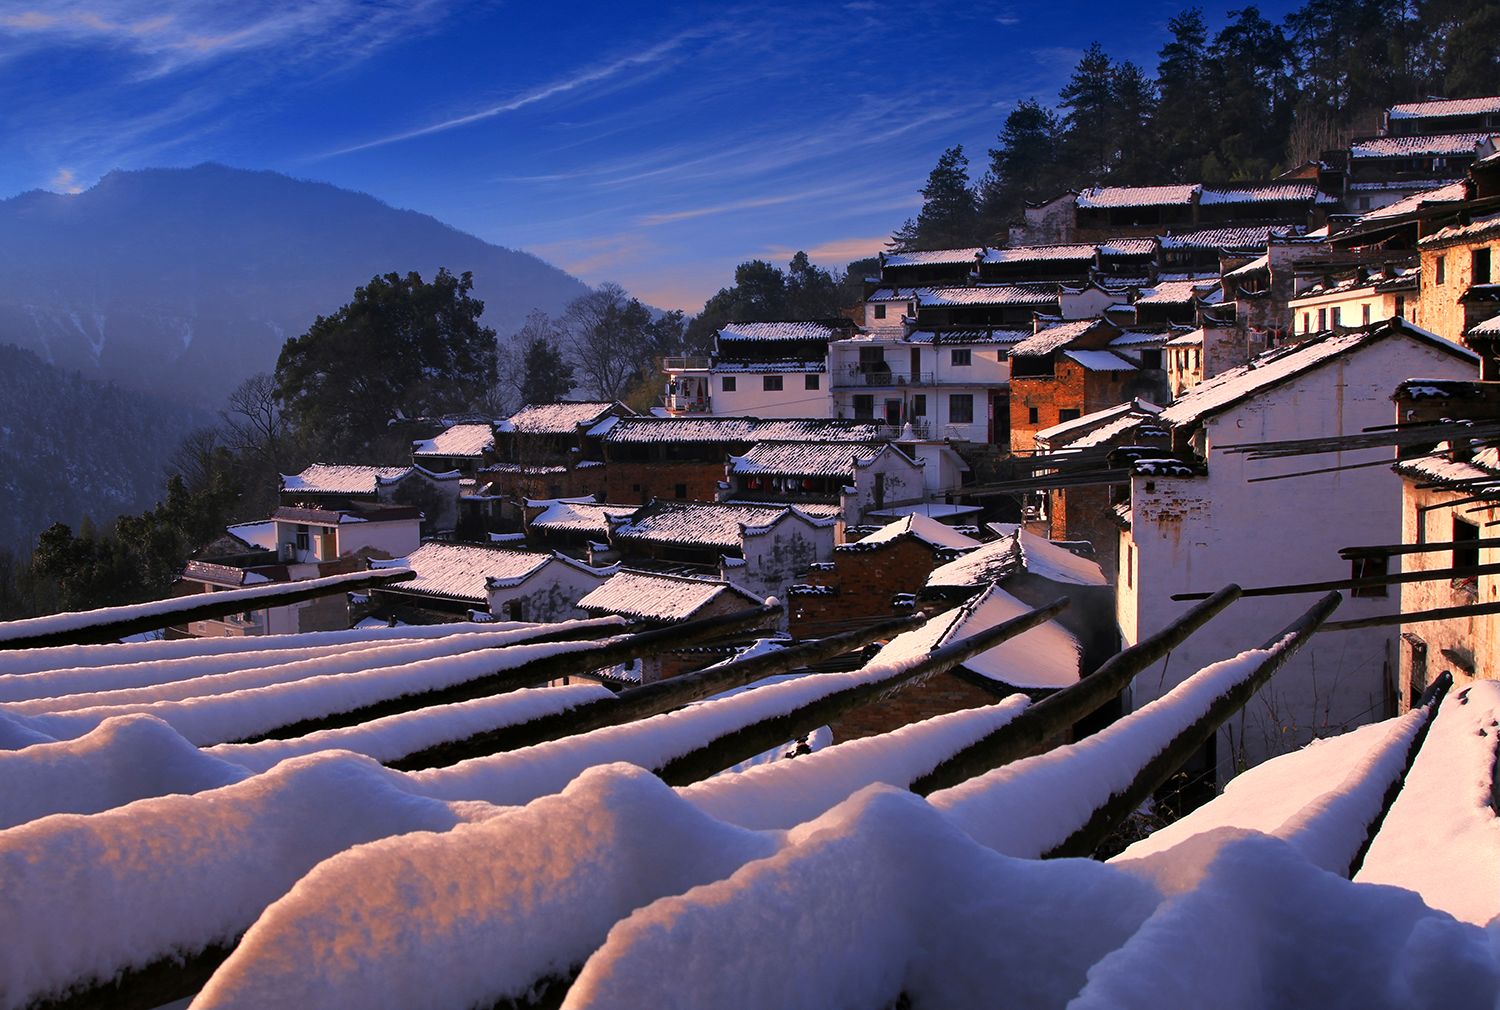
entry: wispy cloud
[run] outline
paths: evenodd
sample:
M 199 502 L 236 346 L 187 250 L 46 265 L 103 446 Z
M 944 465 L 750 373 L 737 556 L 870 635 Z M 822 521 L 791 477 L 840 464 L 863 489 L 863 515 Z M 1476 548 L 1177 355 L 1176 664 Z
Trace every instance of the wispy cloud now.
M 82 192 L 83 187 L 77 178 L 73 170 L 69 168 L 59 168 L 48 183 L 48 187 L 56 192 L 71 194 Z
M 320 156 L 324 158 L 339 156 L 397 143 L 469 125 L 515 111 L 560 95 L 611 79 L 631 69 L 655 64 L 690 40 L 703 34 L 702 28 L 679 33 L 640 52 L 590 67 L 544 86 L 529 91 L 501 103 L 473 112 L 332 151 Z
M 644 226 L 652 227 L 664 224 L 743 210 L 774 206 L 812 198 L 825 191 L 816 191 L 808 193 L 792 193 L 737 200 L 716 205 L 642 216 L 638 222 Z
M 883 235 L 841 238 L 825 241 L 802 249 L 813 262 L 841 265 L 851 261 L 872 256 L 886 248 L 891 236 Z M 800 250 L 787 246 L 768 248 L 761 255 L 775 262 L 788 261 Z

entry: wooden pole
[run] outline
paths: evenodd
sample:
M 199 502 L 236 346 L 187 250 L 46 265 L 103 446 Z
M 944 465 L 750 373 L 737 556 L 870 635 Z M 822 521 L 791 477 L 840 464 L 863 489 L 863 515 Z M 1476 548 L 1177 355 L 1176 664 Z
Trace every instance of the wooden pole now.
M 641 686 L 567 710 L 438 745 L 386 762 L 391 767 L 407 770 L 446 766 L 463 760 L 506 751 L 652 716 L 745 684 L 839 656 L 922 625 L 927 618 L 915 615 L 896 619 Z
M 1087 857 L 1097 850 L 1107 836 L 1211 738 L 1222 724 L 1247 704 L 1256 691 L 1300 649 L 1340 603 L 1339 593 L 1329 593 L 1263 647 L 1268 652 L 1250 675 L 1239 681 L 1212 702 L 1201 717 L 1170 740 L 1138 770 L 1124 790 L 1114 794 L 1066 839 L 1044 854 L 1044 858 Z
M 1373 617 L 1326 622 L 1319 630 L 1323 632 L 1347 631 L 1364 628 L 1388 626 L 1427 621 L 1444 620 L 1500 613 L 1500 600 L 1491 602 L 1383 615 Z
M 591 647 L 538 657 L 521 664 L 447 687 L 408 694 L 334 714 L 297 721 L 236 742 L 251 743 L 269 739 L 287 739 L 322 730 L 347 727 L 391 715 L 490 696 L 565 676 L 572 676 L 627 661 L 674 651 L 678 648 L 722 637 L 757 625 L 781 612 L 779 607 L 761 606 L 723 615 L 704 618 L 646 632 L 609 638 Z
M 1365 588 L 1387 585 L 1496 574 L 1500 572 L 1500 563 L 1486 565 L 1396 573 L 1373 577 L 1253 588 L 1243 590 L 1242 595 L 1247 598 Z M 1199 592 L 1174 594 L 1169 598 L 1175 601 L 1192 601 L 1206 599 L 1211 594 Z
M 1166 656 L 1198 629 L 1240 597 L 1240 587 L 1229 584 L 1155 634 L 1113 656 L 1091 674 L 1072 685 L 1028 707 L 1013 720 L 951 756 L 912 784 L 911 790 L 923 796 L 968 780 L 1040 749 L 1121 693 L 1139 673 Z
M 881 698 L 912 681 L 945 672 L 1007 640 L 1051 619 L 1070 604 L 1066 597 L 986 629 L 970 637 L 935 649 L 927 657 L 879 678 L 868 680 L 827 696 L 794 711 L 764 719 L 716 739 L 667 763 L 655 773 L 671 785 L 688 785 L 785 742 L 797 738 L 858 707 Z
M 416 573 L 408 569 L 370 571 L 299 582 L 275 584 L 219 593 L 206 593 L 160 601 L 0 623 L 0 650 L 25 649 L 70 645 L 114 643 L 130 635 L 162 629 L 170 625 L 218 618 L 229 614 L 271 606 L 283 606 L 302 601 L 415 579 Z
M 1342 558 L 1351 560 L 1357 557 L 1374 557 L 1434 552 L 1450 550 L 1461 547 L 1474 548 L 1487 548 L 1500 547 L 1500 538 L 1482 538 L 1477 540 L 1436 542 L 1415 544 L 1370 545 L 1341 548 L 1338 552 Z

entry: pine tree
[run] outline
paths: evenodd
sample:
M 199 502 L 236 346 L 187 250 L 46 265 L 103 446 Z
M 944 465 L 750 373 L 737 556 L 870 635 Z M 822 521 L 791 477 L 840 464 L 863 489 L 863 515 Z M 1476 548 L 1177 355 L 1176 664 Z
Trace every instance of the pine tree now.
M 539 404 L 550 403 L 565 399 L 575 386 L 574 367 L 564 359 L 561 350 L 544 336 L 539 335 L 531 339 L 522 350 L 521 362 L 520 395 L 524 404 Z
M 1160 155 L 1161 182 L 1197 182 L 1203 159 L 1210 149 L 1212 125 L 1208 112 L 1207 49 L 1207 29 L 1201 8 L 1192 7 L 1171 18 L 1167 24 L 1173 39 L 1160 50 L 1157 78 L 1158 103 L 1153 125 L 1154 140 Z
M 1281 31 L 1252 7 L 1233 12 L 1231 22 L 1216 35 L 1210 48 L 1208 90 L 1215 122 L 1215 164 L 1221 167 L 1223 179 L 1205 173 L 1204 182 L 1267 178 L 1276 166 L 1285 164 L 1285 147 L 1295 102 L 1296 84 L 1286 65 L 1287 42 Z
M 1112 118 L 1114 67 L 1098 42 L 1094 42 L 1087 49 L 1074 70 L 1072 76 L 1059 93 L 1059 106 L 1063 111 L 1063 152 L 1089 182 L 1100 182 L 1112 168 Z
M 979 209 L 981 239 L 988 244 L 1005 241 L 1007 225 L 1020 217 L 1027 202 L 1037 202 L 1056 196 L 1065 186 L 1060 170 L 1059 134 L 1060 128 L 1056 115 L 1033 99 L 1021 101 L 1007 116 L 997 140 L 997 146 L 989 151 L 990 168 L 980 184 Z
M 907 222 L 893 236 L 892 244 L 899 249 L 953 248 L 974 244 L 977 239 L 978 222 L 975 197 L 969 183 L 968 161 L 960 144 L 943 152 L 922 191 L 923 205 L 916 220 Z
M 1112 181 L 1128 184 L 1149 182 L 1156 174 L 1156 152 L 1151 130 L 1156 100 L 1154 85 L 1141 68 L 1129 60 L 1115 66 L 1111 84 L 1112 108 L 1109 123 L 1111 170 Z

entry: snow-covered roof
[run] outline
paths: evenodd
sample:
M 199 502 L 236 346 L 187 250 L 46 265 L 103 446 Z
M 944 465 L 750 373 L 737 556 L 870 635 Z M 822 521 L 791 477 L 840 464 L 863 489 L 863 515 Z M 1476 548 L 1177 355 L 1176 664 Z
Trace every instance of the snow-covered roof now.
M 1141 347 L 1161 347 L 1169 338 L 1169 333 L 1162 331 L 1127 331 L 1110 341 L 1109 346 L 1114 347 L 1136 348 Z
M 1333 202 L 1333 198 L 1321 193 L 1314 182 L 1281 182 L 1256 185 L 1204 188 L 1200 197 L 1200 205 L 1257 203 L 1266 202 Z
M 1201 189 L 1198 184 L 1175 185 L 1135 187 L 1121 187 L 1109 186 L 1086 189 L 1079 193 L 1077 204 L 1079 208 L 1094 209 L 1189 205 Z
M 200 582 L 225 587 L 247 587 L 266 584 L 275 581 L 285 581 L 287 577 L 285 567 L 268 568 L 260 572 L 241 567 L 197 560 L 190 560 L 185 565 L 181 576 L 183 580 Z M 273 572 L 277 576 L 274 580 L 266 572 Z
M 885 256 L 883 262 L 886 267 L 896 267 L 938 265 L 955 265 L 974 262 L 984 250 L 978 246 L 962 248 L 931 250 L 918 250 L 890 253 Z
M 1155 253 L 1158 243 L 1157 239 L 1153 237 L 1117 237 L 1108 239 L 1099 246 L 1100 255 L 1107 257 L 1132 257 L 1149 256 Z
M 1314 369 L 1331 360 L 1399 332 L 1404 333 L 1456 356 L 1477 361 L 1474 353 L 1398 318 L 1358 330 L 1329 335 L 1273 349 L 1243 365 L 1222 373 L 1186 390 L 1177 401 L 1162 412 L 1162 422 L 1173 425 L 1192 424 L 1229 408 L 1257 394 Z
M 860 540 L 857 544 L 871 544 L 882 543 L 904 537 L 912 537 L 932 546 L 946 550 L 970 550 L 980 546 L 980 542 L 961 533 L 953 528 L 925 515 L 913 514 L 889 524 Z
M 419 456 L 469 457 L 481 457 L 485 451 L 493 448 L 494 438 L 492 425 L 485 424 L 455 424 L 431 439 L 413 442 L 413 454 Z
M 878 423 L 815 418 L 807 419 L 761 419 L 745 417 L 656 417 L 636 416 L 616 419 L 602 433 L 607 444 L 639 444 L 675 442 L 722 443 L 769 441 L 828 441 L 873 442 L 881 439 Z
M 527 434 L 573 434 L 580 427 L 597 423 L 618 406 L 614 403 L 606 401 L 562 401 L 557 403 L 529 405 L 516 412 L 502 426 L 503 430 Z
M 1469 328 L 1467 332 L 1468 336 L 1489 337 L 1500 336 L 1500 314 L 1480 322 Z
M 1174 337 L 1166 343 L 1168 347 L 1186 347 L 1203 346 L 1204 336 L 1202 329 L 1196 329 Z
M 1466 224 L 1447 226 L 1421 239 L 1418 244 L 1423 248 L 1470 241 L 1500 232 L 1500 213 L 1479 217 Z
M 1060 689 L 1078 681 L 1081 649 L 1075 637 L 1055 621 L 1048 621 L 963 662 L 963 668 L 984 678 L 1022 689 Z M 1026 613 L 1033 608 L 1005 591 L 997 584 L 993 584 L 976 599 L 933 621 L 946 623 L 934 643 L 934 647 L 964 640 L 983 630 Z
M 1098 251 L 1098 246 L 1091 244 L 1076 244 L 1054 244 L 1032 245 L 986 250 L 982 258 L 982 263 L 995 264 L 1036 262 L 1092 260 Z
M 1482 97 L 1463 99 L 1431 99 L 1424 101 L 1396 104 L 1389 109 L 1389 118 L 1393 120 L 1451 116 L 1480 115 L 1491 113 L 1500 113 L 1500 97 Z
M 235 539 L 251 547 L 266 550 L 275 550 L 277 542 L 275 521 L 268 520 L 230 525 L 226 527 L 226 532 Z
M 985 285 L 904 288 L 885 288 L 877 290 L 866 300 L 871 302 L 915 300 L 919 306 L 936 307 L 1001 305 L 1039 306 L 1055 304 L 1057 300 L 1057 284 L 987 284 Z
M 639 506 L 603 504 L 575 499 L 553 499 L 527 502 L 527 506 L 544 506 L 544 511 L 528 521 L 527 526 L 551 532 L 572 532 L 594 534 L 600 541 L 606 537 L 610 526 L 609 519 L 627 517 L 639 510 Z
M 591 612 L 613 614 L 644 620 L 684 620 L 692 617 L 715 600 L 725 595 L 739 597 L 746 609 L 760 605 L 760 600 L 744 590 L 725 581 L 621 569 L 577 602 L 578 607 Z
M 1225 279 L 1244 277 L 1269 270 L 1269 255 L 1265 254 L 1247 263 L 1224 274 Z
M 1465 133 L 1400 137 L 1384 137 L 1356 142 L 1350 146 L 1350 157 L 1355 158 L 1382 158 L 1473 155 L 1481 143 L 1489 138 L 1489 132 Z
M 1135 364 L 1109 350 L 1070 350 L 1063 351 L 1064 356 L 1078 364 L 1088 371 L 1132 371 L 1138 369 Z
M 913 331 L 905 336 L 905 342 L 913 344 L 928 344 L 939 343 L 943 345 L 961 346 L 967 344 L 988 344 L 1005 345 L 1018 343 L 1032 335 L 1031 329 L 987 329 L 981 330 L 969 329 L 937 332 L 918 330 Z
M 535 573 L 554 558 L 550 553 L 526 552 L 502 548 L 431 541 L 423 544 L 406 558 L 390 562 L 376 562 L 376 567 L 408 566 L 417 573 L 417 578 L 388 587 L 395 591 L 479 603 L 487 601 L 486 582 L 490 579 L 515 584 Z
M 1400 460 L 1393 468 L 1397 473 L 1419 479 L 1424 482 L 1444 486 L 1461 488 L 1464 495 L 1500 499 L 1500 448 L 1490 446 L 1474 451 L 1472 460 L 1453 459 L 1446 442 L 1438 451 L 1427 455 Z
M 339 464 L 313 463 L 298 475 L 281 475 L 281 490 L 285 492 L 301 492 L 319 494 L 375 494 L 378 486 L 399 481 L 413 471 L 412 467 L 385 467 Z
M 950 517 L 971 515 L 983 511 L 983 506 L 938 502 L 924 502 L 867 511 L 867 515 L 878 518 L 899 518 L 911 515 L 919 515 L 931 517 L 946 516 Z
M 753 374 L 776 373 L 818 373 L 825 372 L 827 368 L 825 360 L 780 360 L 772 361 L 747 359 L 743 360 L 733 360 L 720 357 L 716 359 L 711 370 L 714 374 L 731 373 L 748 373 Z
M 1045 578 L 1057 583 L 1089 586 L 1105 586 L 1109 584 L 1098 564 L 1048 540 L 1030 533 L 1011 523 L 989 523 L 988 528 L 1002 537 L 1013 537 L 1020 547 L 1024 568 L 1029 574 Z
M 1023 530 L 1015 524 L 991 523 L 989 527 L 1001 537 L 931 571 L 926 583 L 929 588 L 970 588 L 1002 580 L 1023 571 L 1060 583 L 1091 586 L 1107 585 L 1107 580 L 1096 563 Z
M 631 518 L 615 527 L 614 535 L 621 540 L 679 544 L 686 546 L 709 546 L 740 550 L 745 532 L 769 527 L 795 512 L 792 506 L 777 504 L 752 504 L 716 502 L 657 501 L 642 507 Z M 808 518 L 820 525 L 831 521 Z
M 1039 441 L 1046 441 L 1055 448 L 1065 444 L 1071 444 L 1071 438 L 1120 418 L 1135 415 L 1154 417 L 1160 414 L 1163 408 L 1144 400 L 1134 398 L 1128 402 L 1083 415 L 1077 418 L 1048 427 L 1037 432 L 1034 437 Z
M 1397 202 L 1378 208 L 1360 216 L 1357 223 L 1362 224 L 1403 217 L 1417 212 L 1425 205 L 1460 202 L 1467 199 L 1467 186 L 1465 180 L 1458 180 L 1414 193 Z
M 1014 346 L 1011 352 L 1013 356 L 1041 356 L 1049 354 L 1067 346 L 1101 324 L 1102 320 L 1090 318 L 1065 322 L 1046 327 Z
M 1179 249 L 1186 248 L 1224 250 L 1229 249 L 1260 249 L 1267 245 L 1272 230 L 1271 226 L 1231 226 L 1201 229 L 1163 236 L 1161 240 L 1162 249 Z
M 847 442 L 758 442 L 743 456 L 729 456 L 729 468 L 732 473 L 743 475 L 757 474 L 846 478 L 852 480 L 857 469 L 870 465 L 883 451 L 901 452 L 887 445 L 876 446 Z
M 835 339 L 846 334 L 852 327 L 852 322 L 845 325 L 829 321 L 776 321 L 763 322 L 729 323 L 718 330 L 717 339 L 721 342 L 748 341 L 806 341 Z

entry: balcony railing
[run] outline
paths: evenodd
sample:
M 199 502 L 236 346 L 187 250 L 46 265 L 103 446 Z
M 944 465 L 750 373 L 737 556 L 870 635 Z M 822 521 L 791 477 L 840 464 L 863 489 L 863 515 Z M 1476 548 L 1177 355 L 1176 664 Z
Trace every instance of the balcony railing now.
M 834 387 L 874 387 L 921 386 L 934 384 L 934 372 L 899 372 L 886 369 L 873 369 L 857 366 L 852 366 L 836 374 L 834 380 Z
M 711 366 L 711 359 L 707 356 L 669 356 L 662 359 L 662 370 L 668 372 L 675 372 L 695 370 L 708 370 Z

